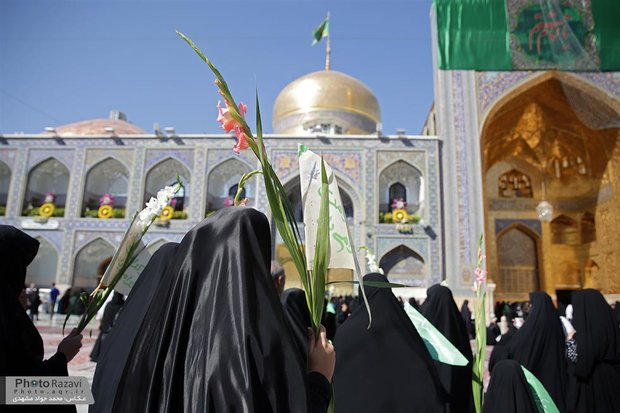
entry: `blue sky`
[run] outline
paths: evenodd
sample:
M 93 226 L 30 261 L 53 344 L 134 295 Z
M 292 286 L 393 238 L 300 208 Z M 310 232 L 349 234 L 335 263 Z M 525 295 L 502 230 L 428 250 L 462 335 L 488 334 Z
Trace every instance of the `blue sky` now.
M 433 99 L 430 22 L 429 15 L 431 0 L 350 0 L 314 1 L 296 0 L 265 1 L 259 0 L 196 1 L 0 0 L 0 133 L 41 132 L 44 128 L 86 119 L 107 117 L 111 109 L 124 110 L 131 122 L 151 132 L 156 121 L 163 127 L 174 126 L 178 133 L 219 133 L 215 105 L 218 99 L 213 76 L 195 54 L 175 33 L 176 28 L 192 37 L 224 74 L 237 101 L 246 101 L 253 115 L 255 88 L 259 90 L 262 116 L 266 131 L 271 131 L 271 112 L 276 96 L 286 84 L 307 73 L 324 68 L 324 44 L 310 47 L 312 30 L 321 22 L 328 10 L 331 14 L 332 68 L 354 76 L 370 87 L 376 95 L 381 107 L 384 132 L 393 133 L 399 127 L 412 134 L 419 134 Z

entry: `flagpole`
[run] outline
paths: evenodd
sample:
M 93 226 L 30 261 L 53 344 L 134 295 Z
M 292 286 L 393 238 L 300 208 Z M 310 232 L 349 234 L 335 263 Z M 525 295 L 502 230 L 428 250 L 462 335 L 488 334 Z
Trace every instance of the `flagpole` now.
M 328 30 L 326 44 L 326 57 L 325 70 L 328 71 L 330 70 L 331 62 L 330 63 L 331 57 L 331 47 L 330 34 L 330 30 Z M 327 13 L 327 24 L 329 24 L 330 14 L 329 10 Z

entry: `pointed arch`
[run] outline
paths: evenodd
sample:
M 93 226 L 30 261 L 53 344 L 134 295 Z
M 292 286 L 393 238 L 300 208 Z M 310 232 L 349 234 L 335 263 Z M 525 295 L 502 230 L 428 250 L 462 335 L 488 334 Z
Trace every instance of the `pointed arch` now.
M 553 244 L 557 244 L 578 245 L 580 242 L 580 236 L 577 222 L 570 217 L 562 214 L 551 221 L 550 228 L 551 226 L 552 242 Z
M 384 213 L 391 212 L 393 201 L 401 199 L 407 203 L 407 211 L 414 214 L 419 210 L 424 198 L 423 189 L 423 176 L 421 171 L 405 160 L 399 159 L 384 168 L 379 175 L 379 212 Z
M 112 157 L 108 157 L 95 165 L 89 170 L 86 176 L 84 189 L 82 210 L 96 211 L 100 205 L 100 198 L 105 194 L 111 194 L 114 198 L 113 208 L 117 209 L 124 210 L 126 206 L 128 194 L 129 172 L 127 168 L 124 164 Z
M 245 163 L 235 158 L 229 158 L 211 169 L 208 174 L 207 187 L 207 212 L 218 210 L 224 207 L 232 205 L 232 199 L 229 195 L 232 191 L 233 187 L 238 184 L 240 179 L 243 174 L 251 172 L 252 169 Z M 245 194 L 248 199 L 248 206 L 252 206 L 255 198 L 255 192 L 256 178 L 248 180 L 245 185 Z
M 527 227 L 519 223 L 515 223 L 501 231 L 497 236 L 498 262 L 499 272 L 497 281 L 497 290 L 502 293 L 507 294 L 511 294 L 516 299 L 520 299 L 527 296 L 531 291 L 537 291 L 540 285 L 539 274 L 539 246 L 537 234 Z
M 425 280 L 427 271 L 425 262 L 422 256 L 407 246 L 401 244 L 383 255 L 378 265 L 383 269 L 386 276 L 392 281 L 397 281 L 415 285 L 419 284 Z
M 12 173 L 11 174 L 11 170 L 7 164 L 1 161 L 0 162 L 0 216 L 5 214 L 6 205 L 7 205 L 10 186 Z
M 485 135 L 486 129 L 489 123 L 488 120 L 493 118 L 499 113 L 505 110 L 507 104 L 512 104 L 515 98 L 544 83 L 551 80 L 556 80 L 567 86 L 576 90 L 586 96 L 593 101 L 598 102 L 616 113 L 620 113 L 620 100 L 598 86 L 581 77 L 569 72 L 561 71 L 544 71 L 537 75 L 528 78 L 515 84 L 496 99 L 488 104 L 486 112 L 482 114 L 480 119 L 481 131 L 481 136 Z
M 37 236 L 36 238 L 39 242 L 39 248 L 36 256 L 30 265 L 28 265 L 26 275 L 26 284 L 34 283 L 39 287 L 48 287 L 56 281 L 59 254 L 57 250 L 45 237 Z
M 176 211 L 187 211 L 189 204 L 189 199 L 191 180 L 191 174 L 188 168 L 180 161 L 172 157 L 168 157 L 155 165 L 147 172 L 145 183 L 145 188 L 143 202 L 145 203 L 152 197 L 156 197 L 158 191 L 166 186 L 175 185 L 178 176 L 183 185 L 171 203 Z M 180 214 L 186 218 L 187 214 Z
M 64 164 L 54 157 L 50 157 L 34 166 L 29 172 L 25 194 L 24 195 L 22 213 L 24 215 L 37 214 L 35 209 L 47 202 L 53 202 L 56 208 L 53 216 L 64 216 L 64 208 L 66 204 L 70 175 L 69 170 Z
M 115 248 L 109 242 L 99 237 L 86 244 L 79 250 L 75 256 L 73 270 L 73 286 L 91 290 L 95 288 L 101 274 L 97 274 L 97 268 L 102 261 L 108 257 L 114 256 Z
M 297 222 L 303 222 L 303 206 L 302 201 L 300 177 L 297 175 L 286 182 L 283 186 L 293 209 L 293 212 Z M 339 184 L 338 186 L 341 199 L 347 220 L 352 222 L 355 212 L 355 208 L 352 196 L 350 195 L 349 190 L 345 189 L 344 187 L 349 185 L 342 185 L 339 177 L 335 176 Z

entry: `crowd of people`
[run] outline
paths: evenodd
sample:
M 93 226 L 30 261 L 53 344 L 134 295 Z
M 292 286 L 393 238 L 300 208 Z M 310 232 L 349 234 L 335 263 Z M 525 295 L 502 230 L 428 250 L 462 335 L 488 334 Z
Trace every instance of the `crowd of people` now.
M 320 333 L 313 333 L 304 291 L 285 288 L 285 271 L 271 260 L 270 224 L 262 213 L 250 208 L 225 208 L 191 229 L 179 243 L 166 243 L 154 254 L 127 298 L 117 293 L 104 309 L 92 389 L 95 401 L 89 412 L 326 412 L 331 402 L 336 412 L 473 412 L 472 378 L 471 315 L 466 305 L 460 311 L 449 288 L 439 285 L 431 286 L 423 303 L 411 302 L 468 360 L 467 366 L 452 366 L 434 360 L 424 341 L 403 309 L 403 303 L 390 289 L 376 286 L 389 280 L 380 273 L 367 274 L 363 280 L 375 282 L 364 287 L 372 319 L 362 297 L 333 297 L 326 302 Z M 537 402 L 520 366 L 525 367 L 537 377 L 553 399 L 560 412 L 620 412 L 620 329 L 617 315 L 597 290 L 584 290 L 573 294 L 571 319 L 562 320 L 549 295 L 535 291 L 521 315 L 524 323 L 497 324 L 499 331 L 490 361 L 491 380 L 485 397 L 484 412 L 538 412 Z M 67 364 L 80 349 L 82 336 L 73 331 L 59 344 L 57 354 L 44 361 L 42 340 L 23 304 L 26 268 L 36 255 L 39 242 L 14 227 L 0 226 L 0 257 L 9 263 L 1 272 L 0 375 L 67 375 Z M 58 411 L 75 411 L 74 406 L 60 406 Z

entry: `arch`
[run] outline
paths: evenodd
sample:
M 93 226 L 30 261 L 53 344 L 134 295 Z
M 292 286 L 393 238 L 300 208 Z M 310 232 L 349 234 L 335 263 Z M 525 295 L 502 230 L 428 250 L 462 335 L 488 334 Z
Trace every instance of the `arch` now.
M 38 215 L 38 207 L 47 202 L 53 202 L 56 208 L 54 212 L 54 216 L 64 217 L 64 209 L 66 204 L 70 175 L 69 170 L 64 164 L 54 157 L 50 157 L 34 166 L 29 172 L 25 194 L 24 195 L 22 213 L 24 215 Z
M 578 245 L 580 242 L 580 236 L 577 223 L 574 219 L 562 214 L 551 221 L 552 244 L 559 244 Z
M 92 167 L 86 175 L 82 209 L 85 216 L 96 216 L 96 212 L 100 205 L 100 199 L 105 194 L 111 194 L 114 198 L 113 208 L 121 211 L 121 215 L 124 216 L 124 210 L 126 206 L 128 194 L 129 172 L 125 165 L 114 158 L 110 157 L 101 161 Z M 113 217 L 121 217 L 118 214 Z
M 242 175 L 251 172 L 252 169 L 245 163 L 235 158 L 229 158 L 211 169 L 208 174 L 207 187 L 207 213 L 232 205 L 232 200 L 229 195 L 229 192 L 234 185 L 238 183 Z M 247 205 L 251 206 L 255 200 L 256 182 L 256 178 L 248 180 L 244 187 L 248 201 Z
M 288 197 L 290 203 L 293 209 L 293 213 L 297 222 L 303 222 L 303 210 L 300 179 L 299 175 L 292 178 L 283 185 Z M 339 177 L 336 175 L 339 185 L 338 187 L 346 218 L 349 223 L 354 219 L 355 209 L 352 197 L 349 193 L 340 183 Z
M 148 171 L 145 181 L 145 188 L 143 202 L 145 203 L 152 197 L 156 197 L 158 191 L 167 186 L 175 185 L 178 176 L 183 185 L 175 197 L 170 203 L 176 211 L 182 212 L 179 214 L 174 214 L 172 218 L 180 217 L 187 218 L 186 212 L 189 206 L 189 199 L 191 180 L 191 174 L 189 170 L 183 163 L 172 157 L 168 157 L 155 165 Z
M 393 189 L 403 189 L 404 200 L 407 204 L 406 208 L 408 212 L 414 214 L 419 211 L 424 198 L 423 190 L 423 176 L 421 171 L 405 160 L 400 159 L 392 163 L 383 169 L 379 175 L 379 184 L 378 188 L 379 194 L 379 213 L 386 213 L 392 211 L 393 196 Z
M 533 198 L 532 180 L 528 175 L 516 169 L 513 169 L 502 174 L 498 179 L 498 193 L 501 198 Z
M 581 220 L 581 215 L 587 210 L 597 217 L 601 207 L 606 211 L 618 211 L 620 204 L 615 190 L 609 191 L 604 177 L 617 168 L 618 162 L 615 154 L 620 146 L 620 128 L 600 129 L 575 109 L 573 93 L 590 96 L 583 104 L 604 112 L 611 107 L 620 108 L 620 100 L 606 94 L 586 80 L 565 73 L 547 72 L 520 83 L 499 99 L 495 100 L 481 122 L 480 151 L 485 230 L 488 241 L 487 251 L 492 272 L 500 274 L 499 243 L 504 241 L 495 234 L 497 220 L 537 220 L 536 207 L 543 200 L 553 204 L 559 216 L 551 224 L 541 223 L 540 238 L 536 244 L 538 251 L 537 258 L 538 284 L 552 294 L 556 285 L 574 286 L 578 284 L 579 271 L 583 270 L 584 258 L 594 253 L 598 256 L 617 253 L 620 244 L 607 227 L 596 228 L 597 235 L 591 230 L 594 226 L 591 219 Z M 514 170 L 529 176 L 533 197 L 522 199 L 508 199 L 502 193 L 500 175 Z M 518 299 L 527 297 L 524 292 L 519 298 L 510 291 L 501 289 L 498 280 L 498 299 Z M 599 240 L 605 238 L 611 242 L 588 245 L 595 237 Z M 603 265 L 600 271 L 606 277 L 611 275 L 610 270 Z
M 419 284 L 426 279 L 426 265 L 424 259 L 420 255 L 410 248 L 401 244 L 383 255 L 378 265 L 383 269 L 386 276 L 392 281 L 398 281 L 406 283 L 410 283 Z
M 101 262 L 108 257 L 113 256 L 115 249 L 110 243 L 102 238 L 97 238 L 82 247 L 75 256 L 73 270 L 73 286 L 83 288 L 87 290 L 92 290 L 97 286 L 98 280 L 97 268 Z
M 7 164 L 1 161 L 0 162 L 0 216 L 5 215 L 5 211 L 8 200 L 8 196 L 10 187 L 11 177 L 11 170 Z
M 591 212 L 587 211 L 582 215 L 580 224 L 581 228 L 581 243 L 584 244 L 596 241 L 596 233 L 595 216 Z
M 39 236 L 35 237 L 39 242 L 39 248 L 36 257 L 29 266 L 28 264 L 26 275 L 26 284 L 34 283 L 39 287 L 48 287 L 56 281 L 57 268 L 58 264 L 58 252 L 54 246 L 46 238 Z
M 601 102 L 611 109 L 618 113 L 620 112 L 620 100 L 598 86 L 581 77 L 568 72 L 560 71 L 546 71 L 528 78 L 522 81 L 517 83 L 508 89 L 500 96 L 488 104 L 486 112 L 480 117 L 480 123 L 481 127 L 480 132 L 481 137 L 485 134 L 489 119 L 493 119 L 497 113 L 501 112 L 514 98 L 547 81 L 554 79 L 585 94 L 593 100 Z
M 402 199 L 405 201 L 407 200 L 407 191 L 405 186 L 399 182 L 396 182 L 389 187 L 389 200 Z
M 501 231 L 497 236 L 497 246 L 498 268 L 497 289 L 500 293 L 509 294 L 516 298 L 520 299 L 527 296 L 531 291 L 535 291 L 539 289 L 539 265 L 538 238 L 535 233 L 525 226 L 521 224 L 514 224 Z

